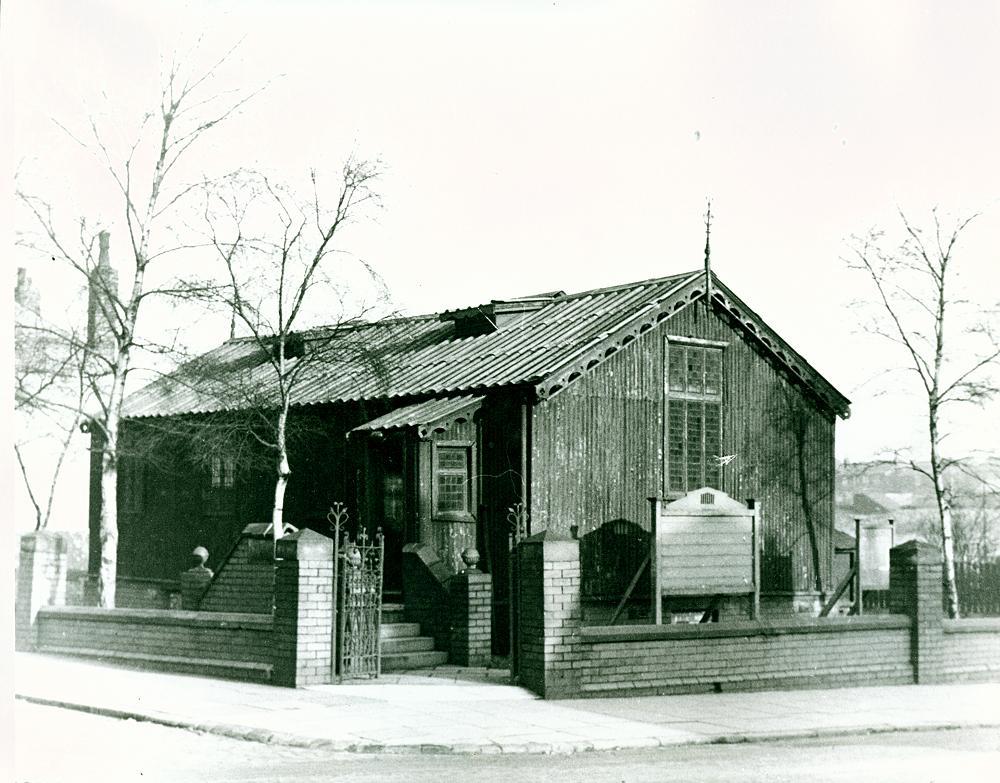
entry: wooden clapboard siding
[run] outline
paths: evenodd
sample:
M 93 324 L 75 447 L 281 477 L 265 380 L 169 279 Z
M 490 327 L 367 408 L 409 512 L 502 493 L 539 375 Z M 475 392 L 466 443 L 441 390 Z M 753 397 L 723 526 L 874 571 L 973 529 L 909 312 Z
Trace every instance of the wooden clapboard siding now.
M 834 413 L 822 409 L 800 384 L 794 384 L 755 349 L 752 340 L 700 306 L 690 307 L 674 315 L 664 327 L 665 334 L 728 342 L 724 354 L 723 443 L 725 454 L 736 454 L 736 459 L 723 470 L 723 490 L 737 499 L 756 498 L 762 505 L 763 552 L 761 581 L 763 591 L 806 591 L 816 588 L 816 566 L 813 560 L 818 560 L 820 579 L 825 588 L 829 589 L 832 558 L 834 455 Z
M 471 420 L 452 423 L 445 432 L 431 434 L 428 439 L 420 444 L 420 463 L 421 479 L 420 486 L 419 521 L 420 541 L 432 546 L 455 572 L 464 568 L 460 555 L 465 548 L 477 546 L 477 529 L 475 518 L 477 507 L 478 483 L 476 479 L 477 469 L 477 425 Z M 473 504 L 471 514 L 462 519 L 452 518 L 437 518 L 434 511 L 434 498 L 435 492 L 433 468 L 433 447 L 435 443 L 469 444 L 473 447 L 472 486 L 466 488 Z
M 534 407 L 531 425 L 532 459 L 531 490 L 532 532 L 554 527 L 568 535 L 572 525 L 578 526 L 578 535 L 583 541 L 583 592 L 587 595 L 609 596 L 622 593 L 648 551 L 648 525 L 649 505 L 646 498 L 658 494 L 662 479 L 662 373 L 663 363 L 662 346 L 648 332 L 550 399 Z M 598 536 L 600 527 L 617 519 L 632 524 L 618 536 Z M 615 558 L 619 566 L 614 570 L 601 569 L 596 561 Z M 614 540 L 617 552 L 606 551 Z
M 581 539 L 614 519 L 631 523 L 639 533 L 630 551 L 616 556 L 620 562 L 639 564 L 644 556 L 640 531 L 648 531 L 648 496 L 664 494 L 664 342 L 667 335 L 726 342 L 723 361 L 723 452 L 737 456 L 723 471 L 721 489 L 737 499 L 756 498 L 762 505 L 763 547 L 761 581 L 764 592 L 805 591 L 815 589 L 817 568 L 821 584 L 829 590 L 832 553 L 834 454 L 834 416 L 765 359 L 745 334 L 699 304 L 685 308 L 635 340 L 557 394 L 533 408 L 531 425 L 532 447 L 531 509 L 534 532 L 550 527 L 568 534 L 570 526 L 577 525 Z M 623 591 L 632 574 L 623 574 L 613 587 Z M 588 579 L 584 562 L 585 594 Z

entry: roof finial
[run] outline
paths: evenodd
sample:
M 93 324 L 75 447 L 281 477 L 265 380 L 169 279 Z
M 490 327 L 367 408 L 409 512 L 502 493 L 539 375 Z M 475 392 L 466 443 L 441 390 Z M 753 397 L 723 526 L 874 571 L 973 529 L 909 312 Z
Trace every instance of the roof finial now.
M 705 297 L 706 305 L 711 309 L 711 277 L 710 254 L 711 210 L 711 199 L 707 198 L 707 211 L 705 217 L 706 238 L 704 258 L 706 292 Z

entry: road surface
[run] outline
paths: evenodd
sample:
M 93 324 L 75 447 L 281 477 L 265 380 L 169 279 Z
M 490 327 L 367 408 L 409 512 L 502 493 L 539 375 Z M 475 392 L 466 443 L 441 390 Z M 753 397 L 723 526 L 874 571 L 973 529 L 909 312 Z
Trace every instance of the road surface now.
M 386 781 L 390 783 L 522 781 L 609 783 L 676 781 L 862 781 L 1000 781 L 1000 729 L 897 733 L 803 741 L 781 741 L 734 745 L 679 746 L 655 750 L 590 753 L 561 756 L 474 756 L 356 755 L 265 745 L 128 720 L 120 720 L 17 701 L 15 708 L 15 780 L 33 783 L 83 782 L 120 783 L 159 781 L 206 783 L 219 781 Z

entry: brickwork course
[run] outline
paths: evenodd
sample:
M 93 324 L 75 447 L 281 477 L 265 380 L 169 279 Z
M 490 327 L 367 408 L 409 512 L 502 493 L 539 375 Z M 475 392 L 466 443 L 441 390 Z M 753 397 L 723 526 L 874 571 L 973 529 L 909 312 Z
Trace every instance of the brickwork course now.
M 37 626 L 37 649 L 42 652 L 70 655 L 173 671 L 181 671 L 229 678 L 265 681 L 270 680 L 272 660 L 272 617 L 254 614 L 216 613 L 131 609 L 103 609 L 87 607 L 47 607 L 39 611 Z
M 744 690 L 1000 680 L 1000 619 L 943 620 L 940 608 L 940 552 L 923 543 L 911 542 L 891 550 L 890 615 L 815 619 L 793 618 L 683 626 L 584 627 L 581 620 L 579 543 L 545 531 L 522 542 L 518 550 L 520 588 L 517 593 L 520 624 L 516 654 L 520 683 L 548 699 Z M 17 635 L 19 649 L 37 645 L 40 650 L 222 676 L 261 680 L 294 687 L 330 683 L 333 669 L 332 541 L 307 529 L 278 541 L 273 613 L 196 612 L 58 607 L 66 599 L 65 552 L 58 535 L 34 534 L 23 538 L 18 576 Z M 489 576 L 474 570 L 452 575 L 427 553 L 410 552 L 409 580 L 427 589 L 408 591 L 408 599 L 437 621 L 454 664 L 473 666 L 489 662 L 490 603 Z
M 452 617 L 447 608 L 450 600 L 447 584 L 453 573 L 450 567 L 441 559 L 433 548 L 424 544 L 409 544 L 403 547 L 403 577 L 405 601 L 404 614 L 406 621 L 420 624 L 422 633 L 434 638 L 435 649 L 448 650 L 450 645 Z
M 181 609 L 195 611 L 201 609 L 203 599 L 207 590 L 213 579 L 213 571 L 203 566 L 195 566 L 181 574 Z
M 941 678 L 947 682 L 977 682 L 1000 681 L 1000 618 L 945 620 L 943 624 Z
M 914 680 L 919 683 L 932 683 L 942 680 L 943 624 L 941 614 L 941 599 L 942 571 L 940 550 L 915 539 L 890 550 L 890 605 L 894 611 L 911 617 L 910 659 L 913 669 Z
M 40 531 L 21 536 L 16 591 L 15 616 L 15 645 L 17 650 L 31 650 L 35 644 L 35 623 L 38 612 L 42 607 L 65 605 L 67 568 L 66 544 L 61 534 Z
M 546 698 L 588 696 L 669 694 L 710 691 L 717 692 L 782 688 L 824 688 L 881 684 L 930 683 L 952 680 L 1000 680 L 1000 622 L 989 620 L 942 621 L 940 552 L 924 543 L 910 542 L 891 550 L 891 600 L 895 615 L 839 618 L 794 618 L 683 626 L 660 625 L 583 627 L 580 618 L 579 548 L 576 541 L 559 541 L 545 532 L 525 540 L 518 548 L 521 582 L 519 602 L 520 628 L 518 652 L 520 683 Z
M 487 665 L 491 658 L 492 594 L 492 577 L 477 570 L 462 572 L 451 577 L 448 583 L 451 617 L 451 631 L 449 655 L 449 662 L 456 665 L 477 667 Z
M 331 682 L 333 662 L 332 638 L 333 624 L 333 540 L 306 529 L 286 536 L 277 542 L 274 595 L 273 680 L 275 684 L 293 687 L 327 683 Z
M 578 667 L 574 666 L 578 655 L 578 638 L 581 619 L 579 541 L 557 539 L 548 531 L 530 537 L 521 543 L 519 552 L 521 585 L 519 592 L 520 629 L 518 634 L 520 677 L 525 685 L 546 698 L 559 698 L 574 695 L 578 689 Z
M 263 525 L 250 525 L 245 528 L 233 550 L 224 561 L 207 587 L 199 607 L 201 611 L 230 612 L 271 613 L 274 587 L 274 543 L 270 534 L 262 531 Z

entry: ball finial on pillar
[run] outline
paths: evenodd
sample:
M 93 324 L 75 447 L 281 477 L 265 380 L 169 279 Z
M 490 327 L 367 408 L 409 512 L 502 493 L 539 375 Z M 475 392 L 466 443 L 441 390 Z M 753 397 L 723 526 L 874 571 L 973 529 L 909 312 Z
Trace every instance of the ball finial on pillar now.
M 477 571 L 480 559 L 480 555 L 478 551 L 475 547 L 468 547 L 461 552 L 461 558 L 468 571 Z

